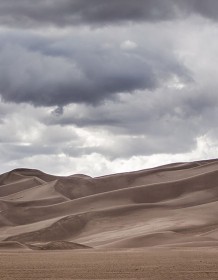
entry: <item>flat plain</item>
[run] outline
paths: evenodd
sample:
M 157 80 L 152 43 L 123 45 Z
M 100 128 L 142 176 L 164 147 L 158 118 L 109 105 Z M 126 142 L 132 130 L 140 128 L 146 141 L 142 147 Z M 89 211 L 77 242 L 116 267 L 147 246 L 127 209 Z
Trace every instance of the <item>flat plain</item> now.
M 199 249 L 152 249 L 140 251 L 96 251 L 92 250 L 86 251 L 26 251 L 2 251 L 0 254 L 0 279 L 4 280 L 25 279 L 29 279 L 33 280 L 38 279 L 66 279 L 128 279 L 171 280 L 207 280 L 218 279 L 218 249 Z

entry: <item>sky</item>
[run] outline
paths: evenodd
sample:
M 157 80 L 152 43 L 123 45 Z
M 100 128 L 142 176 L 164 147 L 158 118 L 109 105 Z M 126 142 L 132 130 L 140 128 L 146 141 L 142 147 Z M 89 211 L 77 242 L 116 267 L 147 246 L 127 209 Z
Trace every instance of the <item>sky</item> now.
M 208 159 L 218 157 L 218 71 L 217 67 L 218 47 L 218 0 L 212 0 L 89 0 L 0 0 L 0 174 L 16 168 L 35 168 L 51 174 L 64 175 L 79 173 L 95 176 L 142 169 L 169 163 Z

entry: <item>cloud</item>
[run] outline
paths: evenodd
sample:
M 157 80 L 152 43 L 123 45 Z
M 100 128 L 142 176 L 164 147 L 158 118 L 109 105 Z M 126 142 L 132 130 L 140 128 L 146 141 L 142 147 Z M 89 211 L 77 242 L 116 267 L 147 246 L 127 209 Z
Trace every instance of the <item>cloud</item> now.
M 135 156 L 123 159 L 118 158 L 114 160 L 108 159 L 100 154 L 94 153 L 87 155 L 76 157 L 72 157 L 64 154 L 42 155 L 36 155 L 16 160 L 13 159 L 6 162 L 4 158 L 0 157 L 1 168 L 1 172 L 10 170 L 14 168 L 21 167 L 36 168 L 52 174 L 71 175 L 76 173 L 85 174 L 92 176 L 99 176 L 105 174 L 132 171 L 146 168 L 150 168 L 155 166 L 174 162 L 195 160 L 208 159 L 218 157 L 217 141 L 212 143 L 208 137 L 204 136 L 197 139 L 196 147 L 187 153 L 165 154 L 154 154 L 151 156 Z
M 44 39 L 39 35 L 24 35 L 21 31 L 21 36 L 12 32 L 7 35 L 3 32 L 0 35 L 0 94 L 3 100 L 7 102 L 28 103 L 37 106 L 57 106 L 60 108 L 71 103 L 79 103 L 96 104 L 102 101 L 116 98 L 117 94 L 122 93 L 133 93 L 137 90 L 153 90 L 161 85 L 163 80 L 167 80 L 174 76 L 187 81 L 191 79 L 189 71 L 176 56 L 174 56 L 170 49 L 163 49 L 163 45 L 155 49 L 148 45 L 143 45 L 139 48 L 135 48 L 136 43 L 132 41 L 128 40 L 121 44 L 124 48 L 120 49 L 120 41 L 119 37 L 115 38 L 114 43 L 111 48 L 105 48 L 104 41 L 106 37 L 105 32 L 99 32 L 93 36 L 92 32 L 88 31 L 83 37 L 73 33 L 70 40 L 68 36 L 54 37 Z M 18 36 L 20 40 L 16 40 Z M 131 52 L 127 51 L 131 48 Z
M 44 122 L 51 125 L 58 124 L 64 126 L 74 125 L 87 131 L 93 138 L 87 142 L 85 141 L 82 152 L 88 154 L 96 152 L 107 157 L 112 159 L 121 158 L 128 158 L 134 155 L 149 155 L 169 152 L 174 153 L 179 153 L 186 152 L 193 148 L 196 144 L 195 139 L 208 131 L 208 122 L 199 120 L 203 119 L 208 120 L 207 109 L 213 106 L 204 103 L 204 96 L 200 97 L 197 93 L 195 96 L 187 89 L 174 91 L 166 87 L 152 92 L 139 92 L 132 95 L 121 95 L 119 100 L 106 102 L 98 106 L 86 105 L 70 105 L 66 107 L 62 116 L 46 115 Z M 192 102 L 190 102 L 190 94 L 192 97 Z M 202 103 L 202 108 L 199 107 Z
M 170 20 L 187 16 L 192 14 L 196 14 L 216 20 L 218 19 L 217 11 L 218 5 L 217 0 L 175 0 L 137 0 L 133 1 L 119 0 L 114 1 L 88 0 L 52 0 L 48 1 L 40 0 L 31 2 L 27 0 L 22 0 L 18 1 L 14 0 L 2 0 L 0 3 L 0 24 L 10 26 L 29 27 L 27 28 L 52 25 L 59 26 L 72 26 L 80 24 L 94 25 L 111 24 L 113 25 L 118 23 L 127 22 L 157 21 Z
M 137 48 L 137 44 L 134 42 L 130 40 L 125 40 L 127 41 L 122 42 L 120 46 L 121 48 L 122 49 L 127 50 L 131 50 Z
M 65 174 L 82 173 L 96 175 L 138 169 L 174 161 L 191 160 L 218 156 L 217 139 L 218 98 L 217 94 L 216 59 L 218 54 L 217 1 L 185 0 L 114 1 L 80 0 L 21 1 L 1 0 L 0 5 L 0 159 L 1 172 L 23 166 L 38 168 L 51 173 Z

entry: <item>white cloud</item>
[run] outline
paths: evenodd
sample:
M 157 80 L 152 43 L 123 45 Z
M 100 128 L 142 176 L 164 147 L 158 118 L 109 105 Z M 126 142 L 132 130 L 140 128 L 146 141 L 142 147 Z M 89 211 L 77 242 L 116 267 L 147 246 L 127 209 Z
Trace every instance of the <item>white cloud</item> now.
M 125 40 L 127 41 L 122 42 L 120 46 L 121 49 L 126 50 L 132 50 L 136 48 L 137 48 L 138 45 L 134 42 L 130 40 Z

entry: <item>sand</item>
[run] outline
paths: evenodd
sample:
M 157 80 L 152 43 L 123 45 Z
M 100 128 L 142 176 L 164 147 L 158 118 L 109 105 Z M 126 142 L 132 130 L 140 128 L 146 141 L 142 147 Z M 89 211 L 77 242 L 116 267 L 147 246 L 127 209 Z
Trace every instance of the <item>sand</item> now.
M 2 275 L 0 279 L 29 279 L 28 273 L 35 279 L 141 279 L 188 279 L 218 279 L 217 271 L 218 227 L 217 217 L 218 209 L 218 159 L 186 163 L 176 163 L 145 170 L 111 175 L 93 178 L 80 174 L 65 177 L 46 174 L 38 170 L 28 169 L 17 169 L 0 175 L 0 269 Z
M 9 246 L 21 247 L 29 249 L 37 248 L 36 244 L 40 243 L 41 248 L 49 248 L 48 242 L 52 242 L 50 247 L 61 249 L 61 243 L 65 249 L 77 248 L 76 244 L 85 248 L 104 249 L 142 248 L 153 247 L 173 247 L 177 246 L 190 247 L 213 247 L 218 245 L 218 228 L 217 224 L 218 200 L 218 160 L 209 160 L 189 163 L 180 163 L 167 165 L 151 169 L 94 178 L 83 175 L 75 175 L 64 177 L 49 175 L 37 170 L 19 169 L 0 175 L 0 247 Z M 15 243 L 5 243 L 10 241 Z
M 80 279 L 134 279 L 157 280 L 208 280 L 218 279 L 218 252 L 212 249 L 208 250 L 197 249 L 193 250 L 179 250 L 175 249 L 167 250 L 153 249 L 155 250 L 145 250 L 141 252 L 116 251 L 98 252 L 93 250 L 87 251 L 62 251 L 62 253 L 55 251 L 46 251 L 42 253 L 41 251 L 23 252 L 4 252 L 0 253 L 0 279 L 6 280 L 23 279 Z

